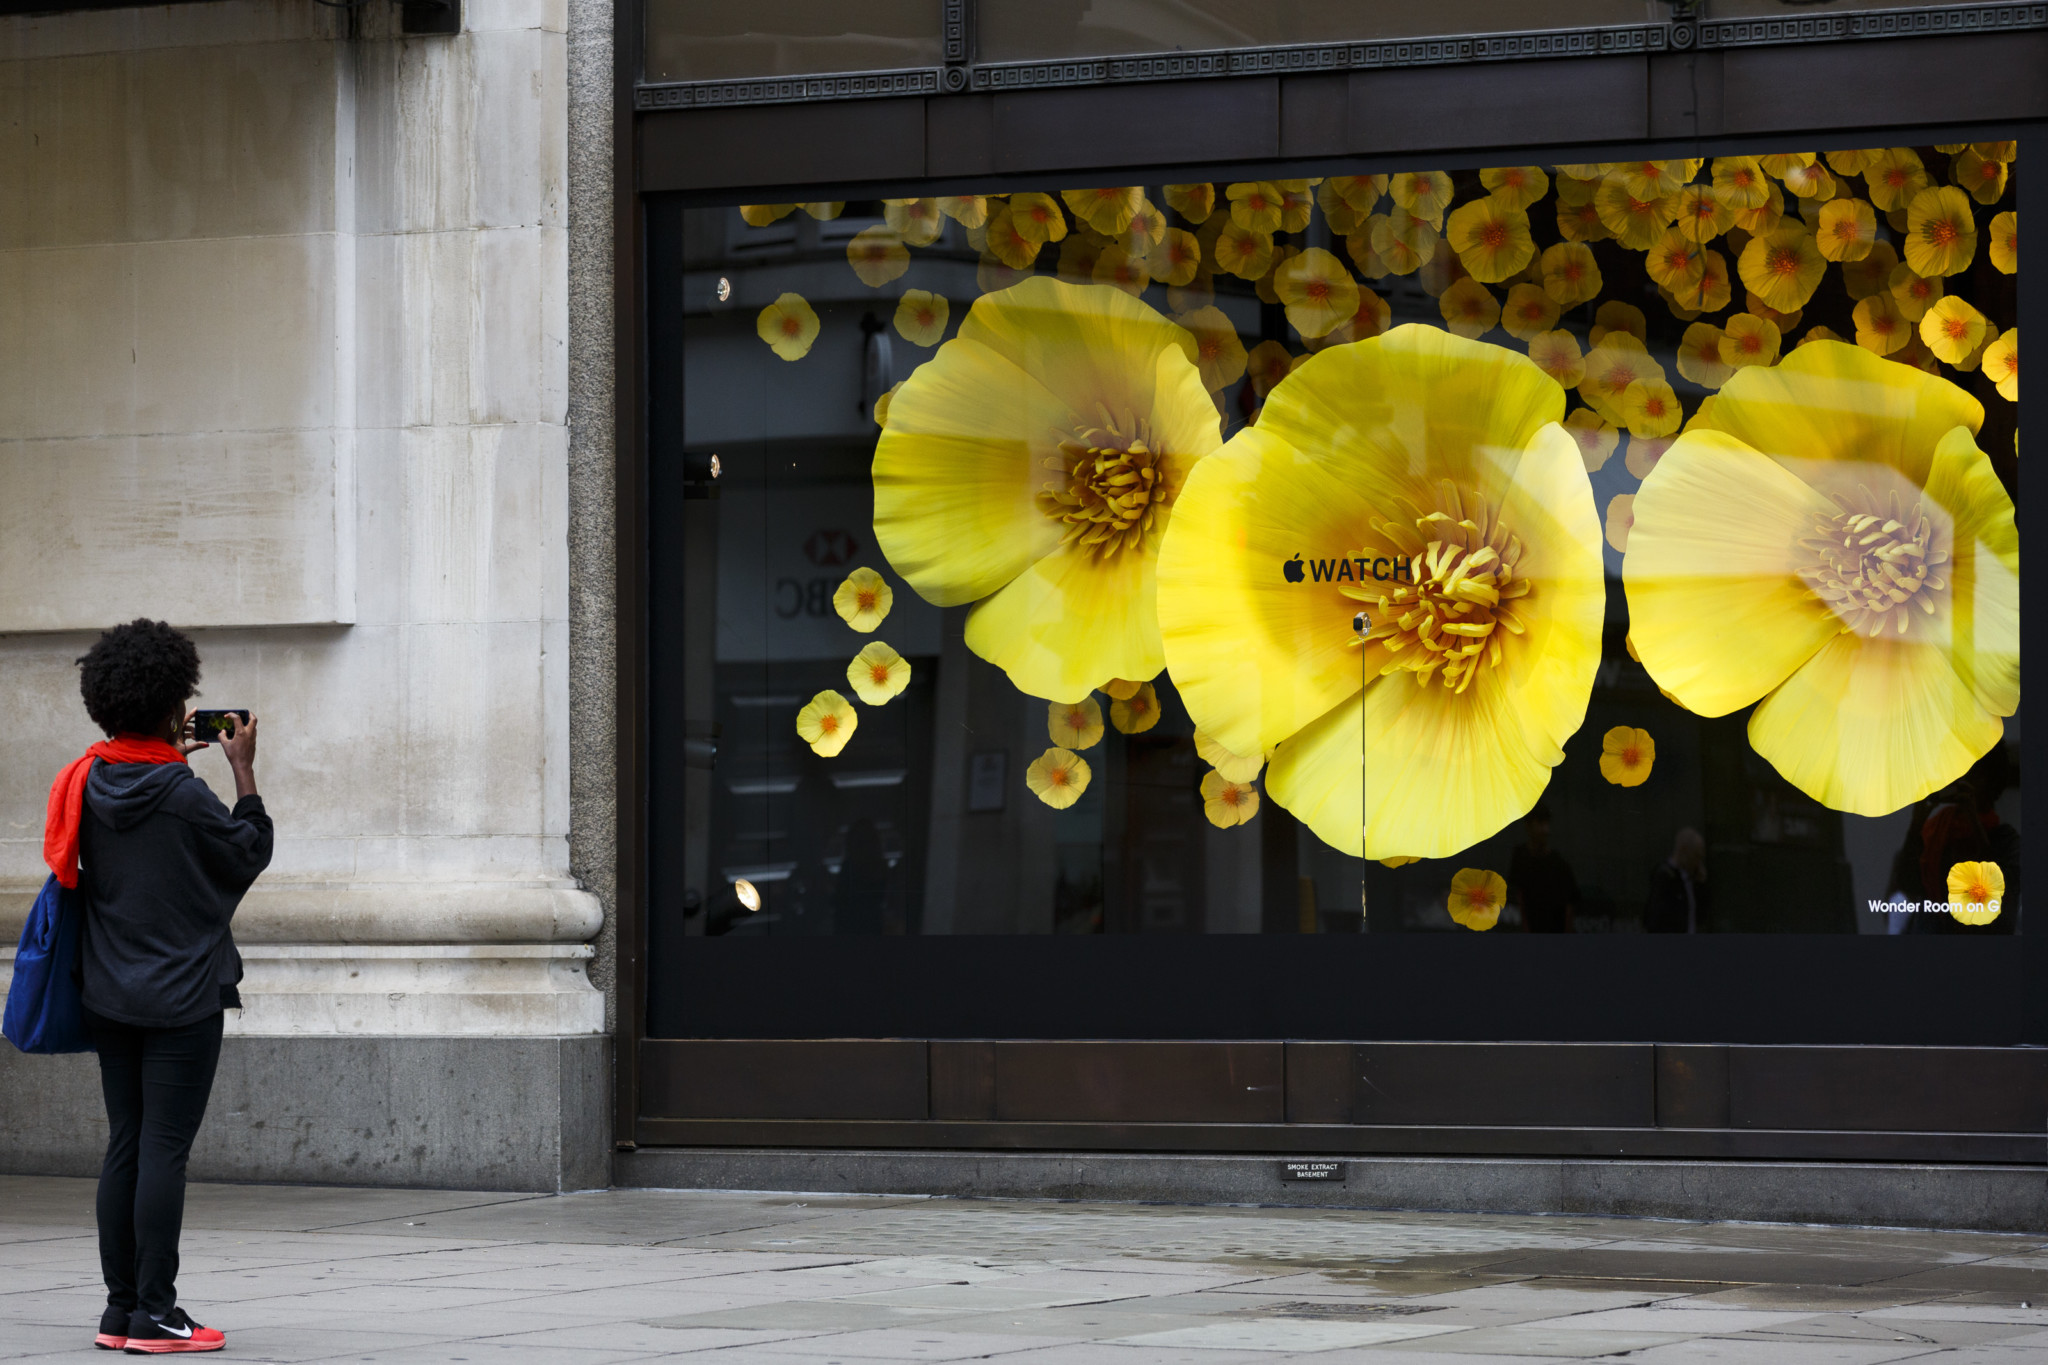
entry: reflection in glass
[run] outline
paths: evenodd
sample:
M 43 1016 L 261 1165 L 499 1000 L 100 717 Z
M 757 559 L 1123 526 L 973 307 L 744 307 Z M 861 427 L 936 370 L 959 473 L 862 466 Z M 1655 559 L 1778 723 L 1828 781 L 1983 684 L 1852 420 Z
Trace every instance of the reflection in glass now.
M 658 82 L 736 79 L 936 66 L 940 60 L 940 0 L 782 0 L 736 4 L 707 0 L 649 0 L 646 21 L 645 79 Z

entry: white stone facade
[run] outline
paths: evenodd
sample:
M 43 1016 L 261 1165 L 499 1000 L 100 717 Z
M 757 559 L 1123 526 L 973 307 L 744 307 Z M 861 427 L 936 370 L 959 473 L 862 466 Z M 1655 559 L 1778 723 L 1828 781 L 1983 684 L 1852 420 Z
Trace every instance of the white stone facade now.
M 0 936 L 10 948 L 42 872 L 41 833 L 49 780 L 98 735 L 80 707 L 73 664 L 99 628 L 144 614 L 190 628 L 203 656 L 203 705 L 252 707 L 264 720 L 257 776 L 278 830 L 276 856 L 235 923 L 249 972 L 230 1034 L 553 1036 L 601 1033 L 605 1002 L 584 973 L 602 911 L 569 874 L 568 102 L 566 0 L 468 0 L 460 36 L 400 38 L 396 5 L 375 0 L 352 12 L 299 0 L 207 0 L 163 7 L 0 19 L 0 683 L 14 730 L 0 763 Z M 233 791 L 218 755 L 198 753 L 192 765 L 225 796 Z

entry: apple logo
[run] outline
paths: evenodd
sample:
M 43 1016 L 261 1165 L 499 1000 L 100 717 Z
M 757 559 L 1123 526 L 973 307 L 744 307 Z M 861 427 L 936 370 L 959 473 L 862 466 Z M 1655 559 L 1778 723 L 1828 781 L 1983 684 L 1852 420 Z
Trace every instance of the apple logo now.
M 1304 581 L 1305 571 L 1299 551 L 1292 560 L 1283 563 L 1283 576 L 1288 583 L 1299 583 Z

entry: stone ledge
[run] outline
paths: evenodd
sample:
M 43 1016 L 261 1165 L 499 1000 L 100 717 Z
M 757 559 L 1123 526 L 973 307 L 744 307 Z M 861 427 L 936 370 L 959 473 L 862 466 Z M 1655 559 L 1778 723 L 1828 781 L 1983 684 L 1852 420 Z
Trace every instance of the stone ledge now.
M 2048 1232 L 2048 1168 L 2006 1166 L 1547 1159 L 1374 1157 L 1341 1159 L 1344 1182 L 1283 1182 L 1274 1156 L 643 1148 L 614 1158 L 614 1181 L 621 1187 L 888 1194 L 1285 1206 L 1501 1214 L 1556 1214 L 1888 1226 L 2012 1232 Z
M 234 931 L 238 945 L 272 944 L 583 943 L 595 936 L 604 921 L 598 898 L 568 882 L 427 882 L 298 883 L 267 879 L 249 890 L 235 916 Z M 0 940 L 16 941 L 42 883 L 0 882 Z

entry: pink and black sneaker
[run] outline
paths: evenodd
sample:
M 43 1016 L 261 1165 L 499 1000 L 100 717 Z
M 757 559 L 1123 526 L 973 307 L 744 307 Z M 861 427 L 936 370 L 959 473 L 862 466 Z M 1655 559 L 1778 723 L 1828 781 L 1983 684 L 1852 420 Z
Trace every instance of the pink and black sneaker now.
M 127 1333 L 132 1311 L 109 1305 L 103 1312 L 94 1344 L 98 1349 L 121 1351 L 127 1344 Z
M 220 1331 L 199 1325 L 180 1307 L 174 1307 L 161 1319 L 155 1319 L 139 1308 L 129 1318 L 126 1340 L 123 1349 L 129 1354 L 158 1354 L 215 1351 L 224 1348 L 225 1338 Z

